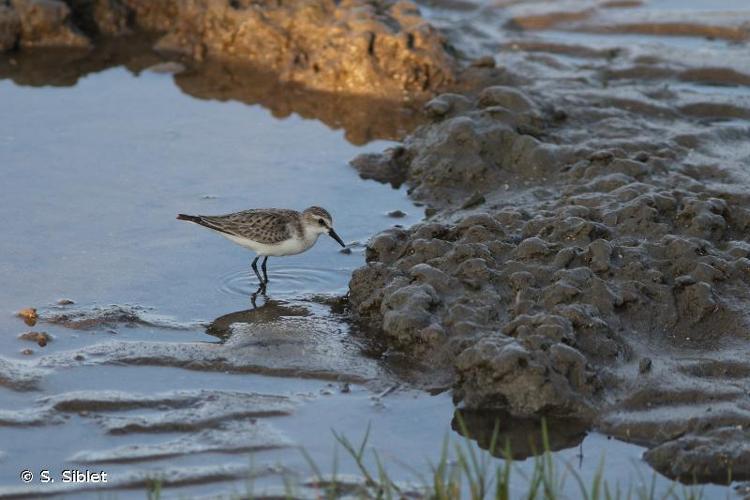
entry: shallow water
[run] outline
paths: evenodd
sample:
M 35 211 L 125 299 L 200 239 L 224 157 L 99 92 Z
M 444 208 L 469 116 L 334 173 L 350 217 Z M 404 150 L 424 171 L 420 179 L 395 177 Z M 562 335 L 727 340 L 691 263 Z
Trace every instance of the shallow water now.
M 186 96 L 174 85 L 172 75 L 148 72 L 135 77 L 120 67 L 83 78 L 74 88 L 31 88 L 0 81 L 4 116 L 15 117 L 0 124 L 3 181 L 0 185 L 0 232 L 0 274 L 5 285 L 0 291 L 3 314 L 0 348 L 5 357 L 33 362 L 38 356 L 112 340 L 217 341 L 198 328 L 183 330 L 112 325 L 87 331 L 70 330 L 57 325 L 36 325 L 55 337 L 44 349 L 15 336 L 30 329 L 12 314 L 23 307 L 52 308 L 59 298 L 73 299 L 78 307 L 134 304 L 179 322 L 199 320 L 207 323 L 227 313 L 248 309 L 255 284 L 248 252 L 199 227 L 175 220 L 176 213 L 223 213 L 250 207 L 276 206 L 301 208 L 318 203 L 333 213 L 337 230 L 348 243 L 363 242 L 373 233 L 395 223 L 414 224 L 422 212 L 408 201 L 404 191 L 361 180 L 346 162 L 358 153 L 388 147 L 383 140 L 356 147 L 345 140 L 342 131 L 293 115 L 280 121 L 263 107 L 230 102 L 202 101 Z M 270 298 L 297 298 L 311 294 L 344 294 L 351 271 L 363 263 L 363 245 L 354 245 L 351 255 L 342 254 L 334 240 L 323 237 L 311 251 L 299 256 L 269 260 Z M 156 379 L 142 373 L 151 369 L 93 368 L 46 378 L 40 392 L 22 393 L 0 390 L 0 407 L 7 409 L 30 404 L 39 396 L 73 390 L 116 389 L 122 380 L 133 382 L 125 390 L 160 390 L 210 384 L 210 375 L 186 380 L 179 370 L 152 369 L 163 374 Z M 37 429 L 3 428 L 2 451 L 6 453 L 1 480 L 5 487 L 18 484 L 15 462 L 44 464 L 49 437 L 45 436 L 33 447 L 22 435 L 40 435 Z M 69 422 L 64 432 L 55 431 L 61 454 L 49 467 L 80 447 L 80 436 L 89 435 L 85 447 L 104 446 L 108 440 L 93 437 L 86 426 Z M 284 392 L 321 387 L 321 383 L 270 378 L 269 392 Z M 228 378 L 255 389 L 259 383 L 248 377 L 217 377 L 220 388 Z M 401 209 L 408 216 L 395 220 L 386 214 Z M 20 353 L 27 347 L 36 351 L 31 357 Z
M 296 407 L 287 415 L 258 418 L 294 444 L 302 446 L 326 469 L 334 458 L 331 428 L 357 441 L 372 424 L 371 443 L 390 464 L 397 480 L 413 477 L 404 463 L 424 473 L 439 454 L 445 435 L 452 435 L 453 406 L 447 392 L 436 396 L 405 389 L 377 398 L 391 382 L 389 368 L 366 356 L 334 309 L 310 298 L 314 294 L 343 295 L 352 270 L 363 264 L 363 245 L 369 236 L 393 224 L 412 225 L 421 218 L 421 209 L 412 205 L 403 191 L 359 179 L 346 162 L 360 152 L 383 150 L 389 143 L 377 140 L 358 147 L 346 141 L 344 132 L 294 114 L 279 119 L 265 107 L 233 101 L 199 100 L 182 93 L 169 74 L 146 71 L 137 76 L 119 67 L 83 77 L 74 88 L 22 87 L 7 81 L 0 82 L 0 101 L 6 120 L 0 121 L 0 214 L 0 278 L 5 285 L 0 290 L 1 356 L 47 368 L 35 392 L 0 388 L 0 410 L 30 409 L 40 415 L 38 398 L 78 391 L 118 391 L 133 395 L 191 390 L 252 392 L 288 396 Z M 147 446 L 195 436 L 195 430 L 107 433 L 105 426 L 169 412 L 171 403 L 166 399 L 145 409 L 124 408 L 50 412 L 52 420 L 25 425 L 0 425 L 0 492 L 23 491 L 19 470 L 86 468 L 107 470 L 113 476 L 168 467 L 249 466 L 247 450 L 190 452 L 173 445 L 175 456 L 153 460 L 83 464 L 70 459 L 81 451 L 107 451 L 124 446 Z M 333 213 L 336 230 L 346 242 L 359 242 L 350 255 L 341 254 L 334 241 L 323 237 L 312 250 L 300 256 L 269 260 L 269 292 L 275 312 L 255 324 L 248 295 L 255 289 L 248 252 L 199 227 L 174 220 L 175 213 L 220 213 L 256 206 L 303 207 L 319 203 Z M 609 482 L 650 481 L 653 473 L 640 459 L 642 448 L 577 431 L 561 440 L 560 460 L 568 462 L 589 484 L 603 456 Z M 12 313 L 24 307 L 38 307 L 48 314 L 109 305 L 136 305 L 186 328 L 170 328 L 112 320 L 85 331 L 43 322 L 33 329 L 47 331 L 55 337 L 45 348 L 15 338 L 29 329 Z M 283 448 L 255 452 L 252 465 L 279 463 L 306 476 L 311 472 L 297 449 Z M 221 486 L 207 480 L 169 490 L 174 496 L 246 490 L 244 479 L 221 479 Z M 216 322 L 230 338 L 225 345 L 191 322 L 211 323 Z M 117 492 L 118 498 L 143 498 L 143 488 Z M 258 333 L 264 323 L 289 325 L 289 329 Z M 252 327 L 242 331 L 226 327 L 239 317 Z M 726 488 L 706 487 L 708 495 L 728 495 Z M 390 219 L 386 214 L 395 209 L 408 213 L 406 218 Z M 77 303 L 63 308 L 53 304 L 62 297 Z M 233 424 L 230 408 L 219 427 Z M 233 350 L 248 352 L 248 358 L 231 358 Z M 343 458 L 340 471 L 357 472 Z M 528 472 L 533 462 L 526 459 L 519 467 Z M 670 485 L 659 477 L 658 488 L 665 491 Z M 577 490 L 571 479 L 567 486 L 573 498 Z M 123 342 L 134 342 L 132 356 Z M 274 344 L 280 335 L 288 345 Z
M 122 69 L 113 69 L 84 79 L 76 87 L 31 89 L 2 82 L 3 113 L 18 118 L 3 123 L 2 133 L 4 174 L 2 231 L 19 237 L 3 239 L 2 275 L 25 283 L 2 301 L 12 300 L 12 307 L 48 302 L 57 297 L 70 297 L 81 303 L 100 301 L 117 289 L 116 300 L 153 305 L 165 314 L 189 313 L 205 318 L 216 314 L 218 305 L 233 309 L 218 291 L 229 287 L 249 268 L 249 253 L 202 229 L 173 219 L 176 213 L 221 213 L 254 206 L 279 206 L 303 208 L 312 204 L 324 205 L 334 214 L 336 229 L 347 242 L 363 241 L 375 230 L 395 223 L 385 213 L 400 208 L 411 215 L 397 222 L 407 224 L 418 220 L 419 209 L 410 205 L 403 192 L 359 180 L 346 161 L 361 151 L 382 149 L 388 144 L 378 140 L 360 149 L 345 142 L 340 134 L 316 122 L 292 116 L 284 120 L 273 119 L 265 109 L 231 102 L 221 103 L 193 100 L 175 89 L 170 75 L 147 73 L 136 79 Z M 344 292 L 349 271 L 361 263 L 361 250 L 350 256 L 340 254 L 334 241 L 326 238 L 307 254 L 269 262 L 275 297 L 306 291 Z M 193 303 L 185 304 L 186 286 L 204 293 Z M 247 296 L 237 296 L 233 306 L 243 304 Z

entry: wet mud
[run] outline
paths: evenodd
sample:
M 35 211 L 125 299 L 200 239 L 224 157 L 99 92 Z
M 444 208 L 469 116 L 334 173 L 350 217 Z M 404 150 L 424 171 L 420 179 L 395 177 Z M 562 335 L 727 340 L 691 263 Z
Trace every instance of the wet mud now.
M 151 327 L 184 330 L 200 328 L 206 325 L 201 322 L 181 322 L 175 319 L 155 314 L 145 307 L 125 305 L 112 305 L 108 306 L 95 306 L 87 308 L 56 307 L 52 309 L 42 311 L 39 315 L 39 321 L 53 325 L 58 325 L 66 328 L 78 330 L 107 329 L 113 332 L 120 327 L 151 326 Z M 36 335 L 32 340 L 38 340 Z
M 426 103 L 423 111 L 430 120 L 393 149 L 358 157 L 351 162 L 363 177 L 408 187 L 412 198 L 426 205 L 426 221 L 410 228 L 392 228 L 373 237 L 367 247 L 367 265 L 354 272 L 349 289 L 353 311 L 373 335 L 398 350 L 452 372 L 454 401 L 463 409 L 477 411 L 500 410 L 515 418 L 571 418 L 620 439 L 654 447 L 645 457 L 659 471 L 674 478 L 716 482 L 749 478 L 739 427 L 747 424 L 749 266 L 747 174 L 750 100 L 746 38 L 747 10 L 700 17 L 696 27 L 681 20 L 695 12 L 651 12 L 632 4 L 613 6 L 591 1 L 581 10 L 564 10 L 555 2 L 520 3 L 506 8 L 477 6 L 473 16 L 437 15 L 431 20 L 446 30 L 452 43 L 467 53 L 494 50 L 506 73 L 475 95 L 443 94 Z M 594 32 L 692 36 L 706 47 L 694 58 L 691 44 L 622 44 Z M 506 23 L 501 34 L 475 33 L 493 23 Z M 623 17 L 651 16 L 647 24 L 622 24 Z M 473 25 L 475 37 L 460 34 Z M 667 30 L 661 18 L 674 20 Z
M 35 359 L 34 367 L 5 361 L 7 386 L 21 390 L 32 387 L 43 369 L 50 368 L 57 370 L 80 366 L 107 365 L 159 366 L 211 372 L 244 373 L 318 379 L 371 385 L 373 389 L 387 387 L 392 379 L 387 369 L 375 360 L 362 357 L 363 344 L 342 330 L 340 321 L 336 316 L 311 312 L 312 307 L 319 308 L 318 304 L 287 304 L 282 301 L 269 301 L 260 307 L 232 313 L 218 318 L 207 326 L 206 332 L 221 339 L 216 342 L 193 342 L 114 340 L 96 343 L 79 349 L 43 354 Z M 112 307 L 106 308 L 93 307 L 89 310 L 41 315 L 45 322 L 79 330 L 99 329 L 106 332 L 119 324 L 183 330 L 198 328 L 202 323 L 180 323 L 144 312 L 145 308 Z

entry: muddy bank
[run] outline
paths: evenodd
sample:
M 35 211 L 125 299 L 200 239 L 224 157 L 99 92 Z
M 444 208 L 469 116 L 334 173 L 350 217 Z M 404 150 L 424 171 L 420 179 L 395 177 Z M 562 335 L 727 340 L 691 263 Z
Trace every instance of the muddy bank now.
M 393 384 L 394 377 L 375 359 L 363 358 L 361 353 L 368 348 L 361 341 L 341 331 L 341 320 L 336 314 L 323 314 L 318 305 L 288 304 L 283 301 L 268 300 L 261 308 L 234 312 L 217 318 L 206 327 L 206 332 L 219 338 L 218 342 L 125 341 L 108 339 L 81 349 L 44 353 L 29 363 L 5 361 L 0 366 L 0 383 L 16 390 L 32 390 L 46 372 L 46 368 L 56 369 L 98 365 L 118 365 L 171 367 L 210 372 L 243 373 L 328 380 L 335 382 L 366 384 L 378 391 Z M 113 334 L 124 328 L 147 327 L 165 330 L 191 330 L 206 326 L 203 322 L 178 322 L 168 317 L 154 314 L 144 307 L 123 306 L 95 307 L 42 311 L 39 319 L 43 323 L 76 330 Z M 331 351 L 338 354 L 334 357 L 330 356 Z
M 478 410 L 499 409 L 521 418 L 575 418 L 619 438 L 658 448 L 646 455 L 650 463 L 672 477 L 722 482 L 731 467 L 733 480 L 750 479 L 744 448 L 731 446 L 734 426 L 748 423 L 746 396 L 750 285 L 748 180 L 745 173 L 750 126 L 743 119 L 750 108 L 743 79 L 732 77 L 735 92 L 679 87 L 679 82 L 692 74 L 716 85 L 727 85 L 726 76 L 744 74 L 743 58 L 730 50 L 726 67 L 684 56 L 688 50 L 665 51 L 662 58 L 648 59 L 640 47 L 603 50 L 595 44 L 507 43 L 507 32 L 495 41 L 510 78 L 500 79 L 474 97 L 445 93 L 426 104 L 425 113 L 432 121 L 383 154 L 361 156 L 351 161 L 364 177 L 409 186 L 413 198 L 426 204 L 427 221 L 408 229 L 394 228 L 372 237 L 367 250 L 368 265 L 354 272 L 349 288 L 353 310 L 371 332 L 397 350 L 453 371 L 455 400 L 461 407 Z M 627 77 L 612 81 L 607 76 L 616 68 L 633 69 Z M 723 465 L 706 465 L 717 456 L 724 457 Z M 545 29 L 537 22 L 526 29 Z
M 26 50 L 50 47 L 87 50 L 97 46 L 103 37 L 116 37 L 143 31 L 159 34 L 154 46 L 159 51 L 183 55 L 195 61 L 219 58 L 248 63 L 276 73 L 280 82 L 301 84 L 313 90 L 396 99 L 424 96 L 451 85 L 455 80 L 458 66 L 443 36 L 421 17 L 416 5 L 410 2 L 308 0 L 296 2 L 214 0 L 147 2 L 136 0 L 83 1 L 35 0 L 14 0 L 8 5 L 0 6 L 0 51 Z

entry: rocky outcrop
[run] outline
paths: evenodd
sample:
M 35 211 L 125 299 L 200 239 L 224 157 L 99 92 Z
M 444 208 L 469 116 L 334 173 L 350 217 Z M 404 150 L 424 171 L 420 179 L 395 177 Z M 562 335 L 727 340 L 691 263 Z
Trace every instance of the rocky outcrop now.
M 361 1 L 337 2 L 319 0 L 283 3 L 229 2 L 222 0 L 196 0 L 180 3 L 176 23 L 157 46 L 162 49 L 185 53 L 196 59 L 213 56 L 234 57 L 277 71 L 283 80 L 303 83 L 310 88 L 369 94 L 391 93 L 396 89 L 413 93 L 421 93 L 444 87 L 453 80 L 452 60 L 445 50 L 443 37 L 419 16 L 416 6 L 408 2 L 365 2 Z
M 138 0 L 13 0 L 10 6 L 0 6 L 0 50 L 37 47 L 87 47 L 104 36 L 119 36 L 142 30 L 164 34 L 155 46 L 158 50 L 181 55 L 199 61 L 209 58 L 222 58 L 250 64 L 275 73 L 282 82 L 295 83 L 316 90 L 394 99 L 428 96 L 455 83 L 457 66 L 442 35 L 421 17 L 415 4 L 407 1 L 353 0 L 338 2 L 331 0 L 303 0 L 295 2 L 212 0 L 146 2 Z
M 19 46 L 24 48 L 41 47 L 59 47 L 88 48 L 89 40 L 75 28 L 71 21 L 71 10 L 65 3 L 54 0 L 13 0 L 10 6 L 19 20 L 18 41 Z M 11 49 L 15 44 L 6 46 Z M 14 14 L 5 14 L 9 17 Z

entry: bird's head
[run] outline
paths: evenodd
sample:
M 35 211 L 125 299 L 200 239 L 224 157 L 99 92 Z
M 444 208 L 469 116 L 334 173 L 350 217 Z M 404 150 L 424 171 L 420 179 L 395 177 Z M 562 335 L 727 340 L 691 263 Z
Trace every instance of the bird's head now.
M 331 215 L 328 211 L 320 207 L 313 206 L 306 209 L 302 212 L 302 219 L 306 230 L 315 234 L 327 234 L 339 243 L 342 247 L 346 246 L 333 228 Z

